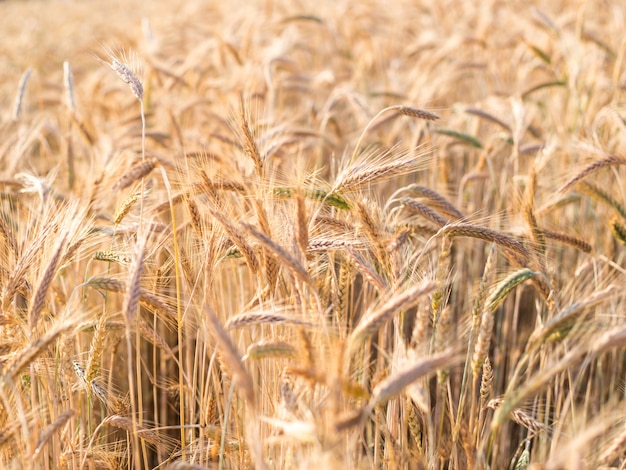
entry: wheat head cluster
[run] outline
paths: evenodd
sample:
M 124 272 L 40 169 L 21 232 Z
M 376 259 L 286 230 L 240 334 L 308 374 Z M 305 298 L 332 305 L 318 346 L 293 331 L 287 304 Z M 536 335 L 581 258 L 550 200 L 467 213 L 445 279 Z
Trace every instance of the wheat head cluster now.
M 616 0 L 505 1 L 321 0 L 94 2 L 32 0 L 0 2 L 0 366 L 0 467 L 10 469 L 397 469 L 626 469 L 626 39 L 626 4 Z

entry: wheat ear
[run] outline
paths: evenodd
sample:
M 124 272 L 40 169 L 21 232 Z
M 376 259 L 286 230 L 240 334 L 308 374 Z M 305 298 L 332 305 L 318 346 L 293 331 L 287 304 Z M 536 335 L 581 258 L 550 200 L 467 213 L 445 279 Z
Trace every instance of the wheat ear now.
M 391 297 L 380 307 L 365 314 L 364 317 L 352 332 L 349 337 L 349 343 L 352 350 L 376 333 L 382 325 L 399 312 L 414 306 L 420 297 L 432 291 L 436 287 L 432 281 L 426 281 L 421 284 L 413 286 Z
M 23 74 L 20 80 L 18 88 L 18 93 L 16 97 L 13 109 L 12 116 L 13 121 L 17 121 L 20 115 L 22 107 L 22 103 L 26 88 L 30 77 L 32 73 L 32 69 L 28 68 Z
M 591 174 L 598 171 L 603 168 L 610 166 L 621 165 L 626 164 L 626 158 L 613 155 L 597 160 L 588 165 L 566 183 L 558 191 L 562 193 L 566 191 Z

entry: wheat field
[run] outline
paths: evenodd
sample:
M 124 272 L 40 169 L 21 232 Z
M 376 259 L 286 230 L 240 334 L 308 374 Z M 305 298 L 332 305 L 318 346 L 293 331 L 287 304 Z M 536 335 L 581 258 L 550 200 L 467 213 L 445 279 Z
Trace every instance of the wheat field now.
M 105 2 L 42 0 L 0 2 L 0 423 L 0 467 L 10 469 L 370 469 L 626 469 L 626 289 L 626 4 L 619 1 L 515 1 L 319 0 Z

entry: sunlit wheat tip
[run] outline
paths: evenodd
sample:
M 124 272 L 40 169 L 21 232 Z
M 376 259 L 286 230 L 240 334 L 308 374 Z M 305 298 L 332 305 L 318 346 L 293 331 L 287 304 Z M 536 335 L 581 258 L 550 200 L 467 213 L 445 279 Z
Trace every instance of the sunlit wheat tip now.
M 28 82 L 32 72 L 32 69 L 28 68 L 23 74 L 20 80 L 18 89 L 18 93 L 16 97 L 13 109 L 12 118 L 15 122 L 19 117 L 21 112 L 23 99 Z
M 109 65 L 124 82 L 128 84 L 131 90 L 138 100 L 142 101 L 143 95 L 143 86 L 141 82 L 137 77 L 128 67 L 117 60 L 114 57 Z

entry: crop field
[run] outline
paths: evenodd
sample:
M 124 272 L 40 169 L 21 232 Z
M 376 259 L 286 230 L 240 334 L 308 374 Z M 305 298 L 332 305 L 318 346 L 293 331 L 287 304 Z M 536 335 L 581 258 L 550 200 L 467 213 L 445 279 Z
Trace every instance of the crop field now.
M 387 0 L 141 1 L 0 1 L 0 468 L 13 469 L 622 469 L 626 468 L 626 3 L 617 0 L 459 1 Z

